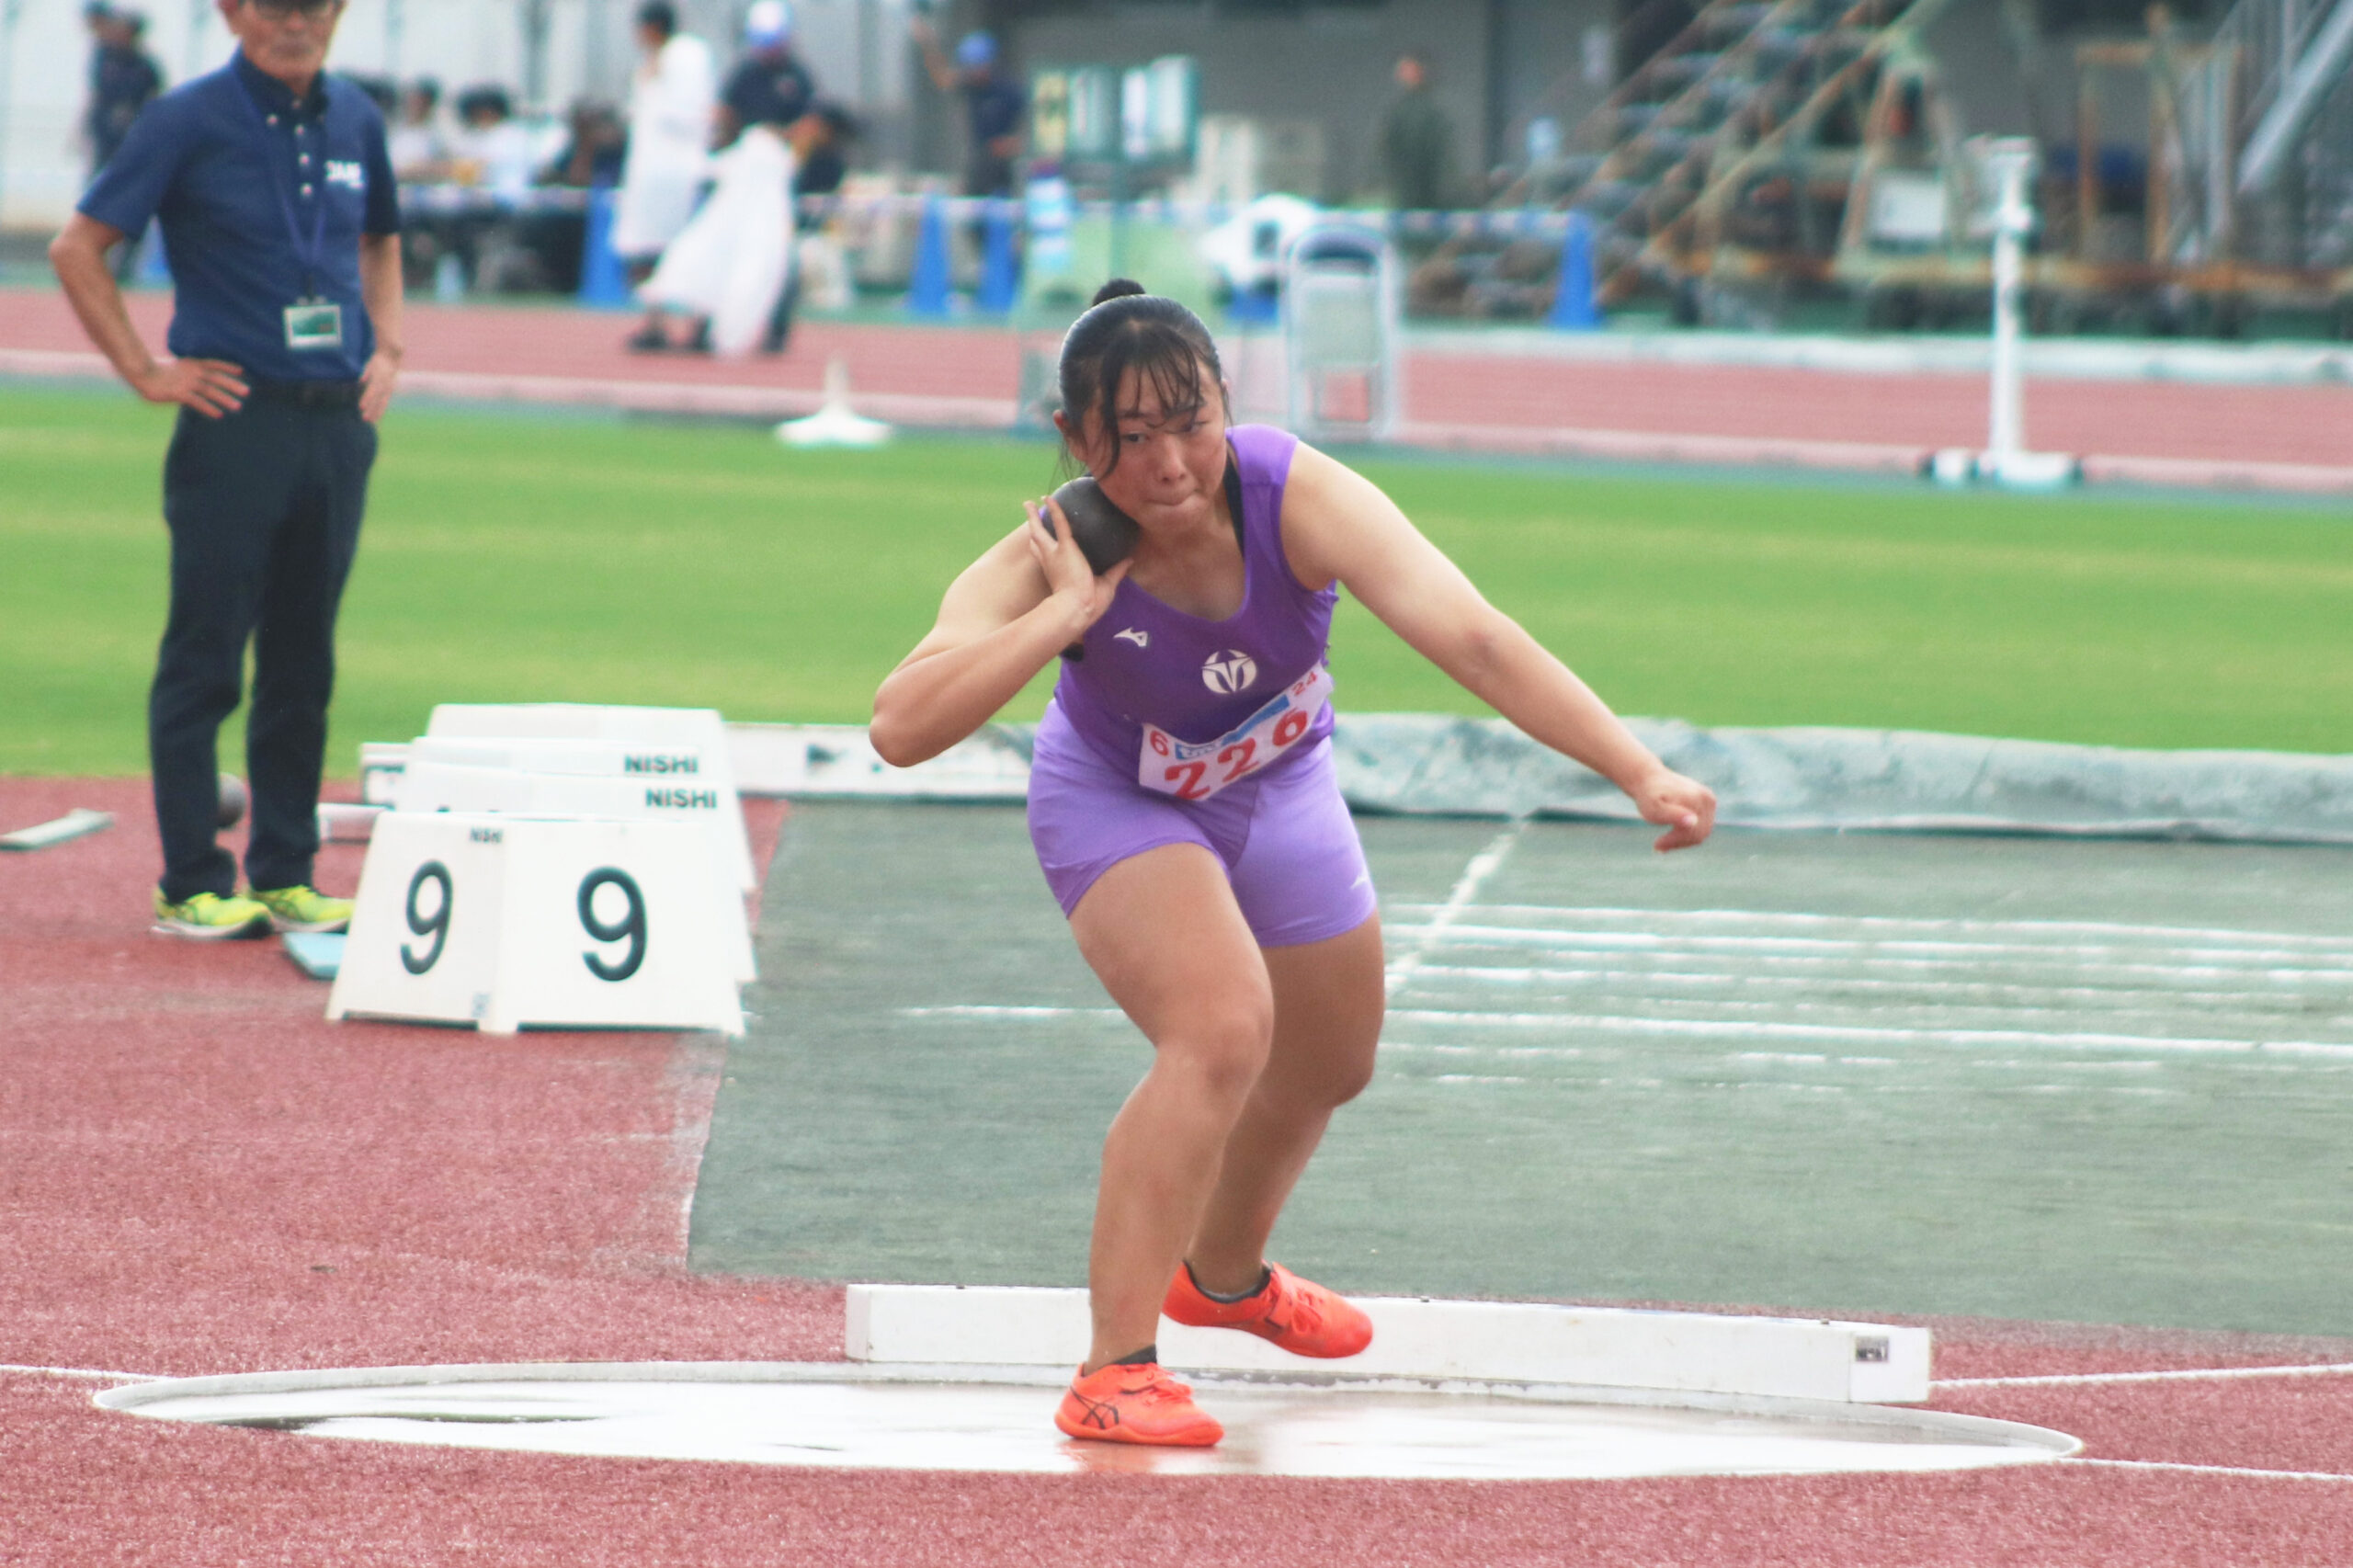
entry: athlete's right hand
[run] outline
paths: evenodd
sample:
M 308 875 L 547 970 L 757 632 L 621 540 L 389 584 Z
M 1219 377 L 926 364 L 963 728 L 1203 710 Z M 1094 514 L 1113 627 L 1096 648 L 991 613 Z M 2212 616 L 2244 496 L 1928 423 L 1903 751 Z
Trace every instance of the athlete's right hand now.
M 182 404 L 216 419 L 237 410 L 250 392 L 240 367 L 231 362 L 200 358 L 178 358 L 157 364 L 131 383 L 140 395 L 152 403 Z
M 1023 504 L 1029 523 L 1024 536 L 1045 577 L 1051 596 L 1064 599 L 1074 612 L 1077 631 L 1083 632 L 1105 613 L 1131 564 L 1131 559 L 1120 562 L 1097 576 L 1074 538 L 1068 518 L 1051 498 Z M 1053 519 L 1050 525 L 1044 512 L 1051 507 Z

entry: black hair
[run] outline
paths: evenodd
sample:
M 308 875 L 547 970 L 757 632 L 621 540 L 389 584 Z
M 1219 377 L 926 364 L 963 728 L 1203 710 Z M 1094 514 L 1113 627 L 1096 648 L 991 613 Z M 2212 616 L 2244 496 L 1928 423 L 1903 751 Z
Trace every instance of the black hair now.
M 677 16 L 676 8 L 668 0 L 646 0 L 636 12 L 635 19 L 639 26 L 658 30 L 666 38 L 676 32 L 677 26 Z
M 1115 437 L 1119 426 L 1116 401 L 1120 387 L 1131 372 L 1152 384 L 1166 414 L 1192 413 L 1205 406 L 1213 393 L 1223 402 L 1223 374 L 1217 350 L 1207 327 L 1193 312 L 1174 300 L 1151 294 L 1132 279 L 1116 278 L 1105 284 L 1063 339 L 1059 366 L 1060 402 L 1075 432 L 1083 428 L 1086 413 L 1094 412 L 1101 430 Z M 1120 443 L 1112 439 L 1109 470 L 1119 461 Z M 1203 386 L 1204 367 L 1211 384 Z
M 421 76 L 412 80 L 408 85 L 407 91 L 420 97 L 429 106 L 438 106 L 440 100 L 442 89 L 438 80 L 430 76 Z
M 455 107 L 461 120 L 469 119 L 477 112 L 492 113 L 502 120 L 512 117 L 511 99 L 503 88 L 494 84 L 471 87 L 460 95 Z

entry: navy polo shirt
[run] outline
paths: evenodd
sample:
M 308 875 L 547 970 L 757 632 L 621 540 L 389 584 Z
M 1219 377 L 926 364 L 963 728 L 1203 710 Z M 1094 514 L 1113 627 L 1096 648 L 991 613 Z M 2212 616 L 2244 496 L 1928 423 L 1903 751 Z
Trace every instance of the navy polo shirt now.
M 1017 83 L 994 74 L 982 83 L 965 85 L 970 131 L 977 151 L 984 151 L 985 143 L 1018 131 L 1026 107 L 1026 94 Z
M 175 357 L 228 359 L 254 377 L 278 381 L 358 380 L 375 347 L 359 285 L 358 239 L 399 232 L 397 192 L 380 110 L 358 85 L 322 74 L 300 104 L 285 85 L 258 70 L 239 51 L 227 66 L 186 84 L 150 104 L 78 204 L 80 212 L 135 238 L 153 217 L 159 221 L 175 286 L 175 310 L 166 342 Z M 341 347 L 289 349 L 282 312 L 307 295 L 342 306 Z M 307 278 L 284 210 L 290 201 L 304 243 L 325 208 L 317 273 Z

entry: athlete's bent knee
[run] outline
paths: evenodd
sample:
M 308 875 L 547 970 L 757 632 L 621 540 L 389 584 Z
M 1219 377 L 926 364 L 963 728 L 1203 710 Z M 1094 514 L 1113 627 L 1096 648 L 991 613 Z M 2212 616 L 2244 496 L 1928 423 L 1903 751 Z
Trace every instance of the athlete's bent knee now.
M 1257 1083 L 1265 1068 L 1271 1046 L 1272 1024 L 1270 1009 L 1238 1005 L 1199 1014 L 1187 1020 L 1183 1028 L 1154 1043 L 1162 1060 L 1194 1079 L 1211 1100 L 1238 1108 Z

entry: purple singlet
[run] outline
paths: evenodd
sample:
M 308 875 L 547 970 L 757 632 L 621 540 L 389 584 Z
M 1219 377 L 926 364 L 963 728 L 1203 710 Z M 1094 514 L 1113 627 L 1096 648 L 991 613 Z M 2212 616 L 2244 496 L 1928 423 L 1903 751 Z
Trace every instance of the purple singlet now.
M 1048 881 L 1067 915 L 1112 864 L 1164 844 L 1198 843 L 1219 858 L 1252 931 L 1264 947 L 1318 941 L 1353 929 L 1374 912 L 1374 893 L 1353 824 L 1336 787 L 1327 742 L 1333 721 L 1323 667 L 1336 586 L 1311 592 L 1297 582 L 1284 555 L 1279 519 L 1295 437 L 1263 426 L 1238 426 L 1228 432 L 1240 490 L 1245 591 L 1242 608 L 1224 620 L 1207 620 L 1176 609 L 1128 581 L 1083 639 L 1083 658 L 1067 661 L 1037 737 L 1029 792 L 1029 825 Z
M 1239 426 L 1227 433 L 1240 479 L 1246 586 L 1242 608 L 1225 620 L 1209 621 L 1173 608 L 1129 581 L 1122 581 L 1110 606 L 1085 634 L 1083 659 L 1064 662 L 1053 699 L 1072 725 L 1106 760 L 1134 773 L 1146 722 L 1186 742 L 1210 742 L 1232 730 L 1324 660 L 1336 587 L 1312 592 L 1298 584 L 1283 553 L 1279 515 L 1296 437 L 1265 426 Z M 1333 727 L 1327 705 L 1302 741 L 1321 740 Z

